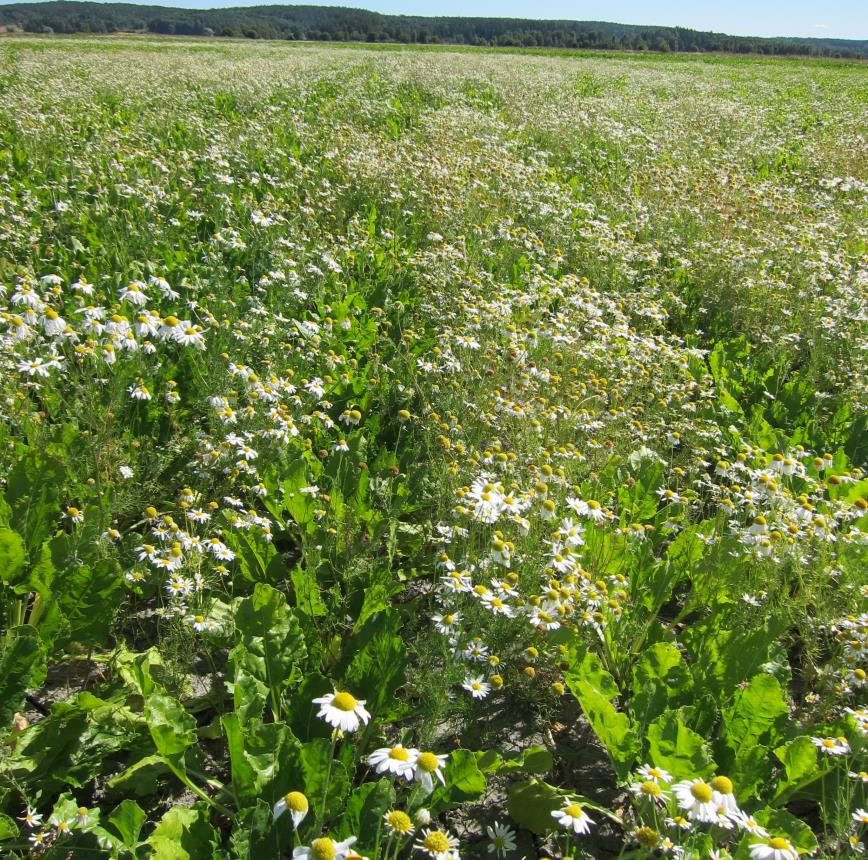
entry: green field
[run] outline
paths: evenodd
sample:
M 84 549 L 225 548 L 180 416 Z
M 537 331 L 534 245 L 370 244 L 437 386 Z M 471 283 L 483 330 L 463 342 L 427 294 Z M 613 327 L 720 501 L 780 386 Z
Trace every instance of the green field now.
M 868 552 L 868 385 L 868 77 L 864 64 L 699 56 L 643 57 L 119 38 L 4 37 L 0 45 L 0 852 L 7 857 L 264 858 L 729 858 L 756 860 L 857 856 L 868 834 Z

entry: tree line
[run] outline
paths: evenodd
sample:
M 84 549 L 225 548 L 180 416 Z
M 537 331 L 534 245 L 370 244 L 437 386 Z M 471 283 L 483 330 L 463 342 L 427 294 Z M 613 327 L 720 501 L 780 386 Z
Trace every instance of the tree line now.
M 0 27 L 38 33 L 93 33 L 136 32 L 191 36 L 208 36 L 325 41 L 394 42 L 412 44 L 451 44 L 499 47 L 529 47 L 670 52 L 717 52 L 855 58 L 868 58 L 868 41 L 832 39 L 742 37 L 677 27 L 629 25 L 601 22 L 556 21 L 498 18 L 431 17 L 385 15 L 364 10 L 339 7 L 303 6 L 263 6 L 202 10 L 114 3 L 56 1 L 0 5 Z

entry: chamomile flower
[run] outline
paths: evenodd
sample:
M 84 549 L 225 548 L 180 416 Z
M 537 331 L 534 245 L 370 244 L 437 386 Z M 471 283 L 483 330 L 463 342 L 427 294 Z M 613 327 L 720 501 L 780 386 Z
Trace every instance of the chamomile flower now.
M 718 805 L 714 799 L 714 789 L 707 783 L 700 779 L 682 781 L 671 786 L 681 809 L 685 811 L 690 819 L 706 823 L 716 822 L 718 815 Z
M 28 806 L 24 815 L 19 818 L 28 828 L 36 828 L 42 824 L 43 815 L 37 812 Z
M 811 737 L 812 743 L 824 754 L 832 756 L 840 756 L 850 754 L 850 746 L 846 738 L 834 737 Z
M 462 684 L 463 689 L 471 693 L 472 697 L 476 699 L 484 699 L 489 695 L 491 688 L 490 684 L 484 681 L 483 676 L 467 676 Z
M 647 764 L 639 768 L 637 772 L 643 780 L 650 780 L 658 782 L 672 783 L 672 776 L 664 769 Z
M 459 845 L 457 838 L 444 829 L 423 829 L 420 833 L 415 845 L 417 849 L 435 860 L 444 860 L 455 855 Z
M 367 724 L 371 716 L 364 707 L 366 700 L 357 700 L 351 693 L 344 691 L 335 691 L 337 692 L 313 699 L 313 704 L 321 705 L 317 715 L 330 725 L 343 731 L 349 733 L 355 732 L 363 724 Z
M 412 778 L 413 773 L 418 755 L 418 750 L 411 748 L 405 748 L 400 743 L 390 748 L 381 748 L 376 750 L 368 756 L 368 764 L 374 768 L 377 774 L 390 773 L 401 777 Z
M 562 809 L 556 810 L 551 812 L 551 816 L 557 821 L 560 826 L 566 829 L 572 829 L 574 833 L 586 835 L 590 834 L 590 827 L 595 823 L 587 814 L 579 803 L 573 802 L 569 802 Z
M 653 780 L 645 780 L 632 783 L 629 787 L 631 792 L 638 798 L 644 798 L 654 802 L 666 803 L 668 799 L 668 792 L 661 788 L 660 784 Z
M 350 837 L 340 842 L 336 842 L 328 837 L 322 837 L 314 840 L 309 847 L 298 847 L 293 850 L 293 860 L 346 860 L 351 851 L 351 847 L 356 841 L 356 837 Z
M 420 782 L 423 786 L 427 795 L 433 791 L 435 778 L 443 785 L 445 785 L 445 778 L 442 770 L 447 760 L 447 754 L 437 754 L 426 750 L 426 752 L 420 752 L 416 758 L 413 774 L 414 781 Z
M 710 783 L 713 790 L 713 798 L 718 807 L 722 808 L 727 815 L 732 815 L 738 812 L 738 806 L 734 794 L 734 788 L 730 779 L 722 774 L 713 778 Z
M 297 830 L 299 826 L 306 816 L 309 810 L 309 803 L 307 797 L 302 793 L 298 791 L 291 791 L 278 800 L 273 807 L 273 820 L 275 821 L 285 812 L 289 812 L 293 823 L 293 827 Z
M 729 816 L 738 828 L 747 832 L 756 837 L 765 838 L 769 836 L 768 831 L 757 822 L 755 818 L 739 810 Z
M 487 849 L 489 854 L 494 854 L 500 857 L 505 857 L 507 853 L 515 850 L 516 846 L 515 831 L 510 827 L 499 822 L 495 822 L 493 826 L 487 826 L 486 831 L 490 841 Z
M 412 834 L 414 828 L 412 821 L 407 813 L 400 810 L 393 809 L 384 814 L 383 820 L 389 832 L 401 836 Z
M 798 852 L 794 846 L 785 838 L 781 837 L 772 837 L 750 845 L 749 850 L 750 850 L 751 860 L 798 860 Z

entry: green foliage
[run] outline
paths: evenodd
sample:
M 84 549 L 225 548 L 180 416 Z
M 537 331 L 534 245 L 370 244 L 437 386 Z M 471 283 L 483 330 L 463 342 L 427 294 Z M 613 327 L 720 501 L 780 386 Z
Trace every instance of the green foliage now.
M 424 826 L 460 835 L 462 857 L 487 853 L 477 834 L 510 816 L 521 851 L 569 857 L 596 847 L 638 857 L 635 838 L 670 837 L 687 856 L 750 856 L 756 836 L 698 820 L 672 783 L 702 779 L 757 821 L 803 854 L 840 855 L 865 804 L 866 501 L 864 157 L 865 96 L 856 64 L 647 54 L 667 48 L 790 51 L 791 43 L 735 40 L 682 30 L 510 21 L 395 19 L 342 9 L 182 11 L 50 3 L 1 7 L 0 18 L 102 30 L 110 24 L 184 36 L 213 31 L 245 41 L 5 37 L 0 50 L 0 399 L 0 836 L 5 857 L 285 858 L 318 839 L 351 840 L 371 860 L 410 856 Z M 306 48 L 246 41 L 257 37 L 470 41 L 488 44 L 632 49 L 616 61 L 574 52 L 556 59 L 486 51 Z M 574 834 L 551 816 L 573 802 L 588 809 L 590 834 Z M 392 833 L 386 814 L 417 815 L 412 836 Z M 693 818 L 689 831 L 663 825 L 680 814 Z M 856 50 L 827 39 L 812 52 Z
M 565 676 L 567 686 L 578 701 L 591 726 L 610 756 L 617 775 L 621 779 L 625 779 L 640 752 L 639 739 L 635 733 L 628 715 L 618 711 L 612 701 L 620 695 L 611 675 L 603 668 L 599 657 L 582 646 L 575 646 L 570 655 L 570 667 Z

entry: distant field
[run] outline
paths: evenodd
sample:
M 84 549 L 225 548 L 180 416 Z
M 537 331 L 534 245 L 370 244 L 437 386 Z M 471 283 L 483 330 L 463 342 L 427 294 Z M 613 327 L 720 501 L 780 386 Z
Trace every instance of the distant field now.
M 864 65 L 856 62 L 341 45 L 143 37 L 7 37 L 0 39 L 0 830 L 3 856 L 205 858 L 677 857 L 788 860 L 861 854 L 868 820 L 868 575 L 868 385 L 868 101 Z

